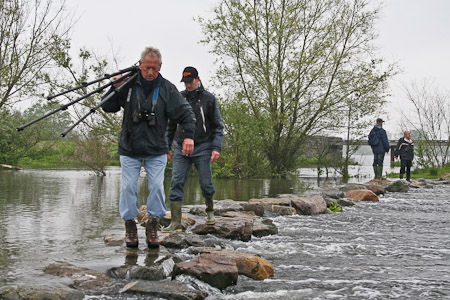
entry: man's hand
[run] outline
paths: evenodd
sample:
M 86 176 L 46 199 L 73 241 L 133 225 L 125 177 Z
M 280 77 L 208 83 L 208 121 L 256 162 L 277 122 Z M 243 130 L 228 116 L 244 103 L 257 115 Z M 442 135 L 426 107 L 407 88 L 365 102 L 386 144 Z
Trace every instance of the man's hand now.
M 171 149 L 167 155 L 167 159 L 170 161 L 173 161 L 173 153 Z
M 194 140 L 187 138 L 183 140 L 182 147 L 182 153 L 183 155 L 187 155 L 192 153 L 194 148 Z
M 127 77 L 122 80 L 113 84 L 113 87 L 117 88 L 123 84 L 129 77 Z M 117 79 L 121 77 L 123 75 L 115 75 L 117 76 L 113 76 L 111 79 L 111 81 L 117 80 Z
M 220 154 L 220 153 L 216 151 L 212 151 L 211 161 L 214 162 L 219 158 Z

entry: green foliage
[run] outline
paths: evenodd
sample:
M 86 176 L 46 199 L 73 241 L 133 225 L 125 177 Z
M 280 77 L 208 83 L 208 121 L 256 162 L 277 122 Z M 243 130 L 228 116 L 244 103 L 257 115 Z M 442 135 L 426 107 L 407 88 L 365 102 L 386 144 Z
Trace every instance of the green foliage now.
M 241 1 L 222 0 L 214 10 L 214 15 L 210 20 L 200 19 L 205 38 L 203 42 L 209 45 L 218 58 L 219 68 L 217 75 L 217 84 L 220 88 L 227 87 L 222 98 L 230 116 L 223 114 L 229 121 L 226 135 L 232 135 L 226 146 L 232 151 L 235 162 L 234 170 L 240 169 L 243 175 L 269 174 L 277 176 L 284 176 L 297 168 L 295 160 L 305 139 L 331 127 L 343 103 L 356 88 L 360 99 L 365 98 L 371 86 L 381 86 L 376 83 L 389 76 L 389 70 L 383 70 L 381 61 L 368 55 L 374 36 L 374 23 L 379 11 L 370 7 L 367 0 L 342 1 L 334 0 Z M 371 93 L 374 99 L 382 97 L 378 92 L 383 88 Z M 361 83 L 357 88 L 355 82 Z
M 28 109 L 23 113 L 17 110 L 4 108 L 0 109 L 0 162 L 13 165 L 17 164 L 20 159 L 28 156 L 32 157 L 38 155 L 42 155 L 51 150 L 53 143 L 40 143 L 43 141 L 54 141 L 59 138 L 59 133 L 63 131 L 70 123 L 70 118 L 66 112 L 62 112 L 51 117 L 43 119 L 20 132 L 16 131 L 16 128 L 38 118 L 45 112 L 51 111 L 55 107 L 55 103 L 37 103 Z
M 336 202 L 330 202 L 327 208 L 326 213 L 331 213 L 342 212 L 342 207 Z
M 271 175 L 268 161 L 263 151 L 263 139 L 258 137 L 260 128 L 266 126 L 265 124 L 253 119 L 251 115 L 247 113 L 249 109 L 248 104 L 238 101 L 232 101 L 221 104 L 220 108 L 223 119 L 225 130 L 223 145 L 221 156 L 217 162 L 212 165 L 215 176 L 240 178 L 247 177 L 267 177 Z
M 74 155 L 76 144 L 74 141 L 66 140 L 59 139 L 55 141 L 49 141 L 41 142 L 37 145 L 36 149 L 30 152 L 24 157 L 20 159 L 18 163 L 21 167 L 28 168 L 37 168 L 42 169 L 49 168 L 74 167 L 81 167 L 80 162 L 74 159 Z M 48 149 L 45 151 L 39 151 L 39 148 Z
M 395 161 L 391 161 L 390 164 L 391 168 L 398 167 L 402 166 L 401 165 L 401 160 L 393 160 Z

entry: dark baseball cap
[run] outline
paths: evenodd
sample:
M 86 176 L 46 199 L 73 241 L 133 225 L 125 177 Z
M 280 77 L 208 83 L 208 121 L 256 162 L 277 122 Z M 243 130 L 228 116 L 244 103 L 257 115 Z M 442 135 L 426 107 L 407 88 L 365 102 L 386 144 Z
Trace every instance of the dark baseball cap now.
M 386 121 L 382 120 L 384 119 L 378 118 L 376 120 L 377 123 L 383 123 Z
M 198 73 L 196 69 L 194 67 L 188 66 L 190 67 L 186 67 L 183 71 L 181 82 L 189 83 L 193 81 L 193 79 L 194 79 L 198 77 Z

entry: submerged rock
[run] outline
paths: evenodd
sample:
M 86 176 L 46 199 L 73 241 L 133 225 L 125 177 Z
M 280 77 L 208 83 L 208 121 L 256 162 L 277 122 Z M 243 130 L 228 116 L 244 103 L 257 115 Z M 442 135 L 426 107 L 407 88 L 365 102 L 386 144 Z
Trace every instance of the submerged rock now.
M 96 289 L 111 286 L 113 283 L 109 277 L 105 274 L 92 270 L 85 268 L 78 267 L 69 263 L 65 262 L 60 262 L 58 263 L 51 264 L 44 268 L 44 273 L 53 275 L 61 277 L 68 277 L 75 281 L 73 285 L 77 288 L 86 289 Z
M 0 299 L 5 300 L 70 300 L 80 300 L 84 299 L 85 294 L 81 291 L 67 287 L 54 287 L 39 285 L 41 286 L 8 286 L 0 288 Z
M 327 208 L 327 204 L 324 198 L 320 195 L 312 195 L 308 196 L 304 196 L 296 197 L 291 198 L 292 206 L 296 209 L 298 214 L 309 215 L 321 214 L 325 212 Z
M 182 261 L 177 256 L 171 253 L 164 247 L 162 246 L 158 249 L 147 249 L 147 255 L 145 259 L 145 266 L 141 266 L 137 265 L 138 252 L 130 249 L 128 255 L 134 255 L 137 259 L 134 261 L 128 260 L 128 264 L 118 267 L 114 267 L 107 270 L 108 276 L 118 279 L 138 279 L 154 281 L 157 280 L 162 280 L 170 276 L 176 263 Z
M 183 274 L 190 275 L 213 286 L 222 290 L 231 285 L 235 285 L 237 283 L 238 275 L 238 268 L 236 263 L 233 259 L 223 256 L 206 253 L 204 253 L 189 261 L 177 263 L 174 268 L 172 276 L 172 280 L 177 276 Z
M 352 191 L 348 191 L 345 196 L 347 198 L 352 198 L 357 199 L 361 201 L 379 201 L 379 199 L 377 195 L 371 191 L 369 190 L 350 190 Z
M 175 281 L 163 281 L 159 282 L 141 281 L 134 281 L 124 286 L 119 292 L 123 294 L 126 293 L 146 295 L 167 299 L 184 300 L 202 300 L 209 296 L 206 292 L 194 290 L 186 284 Z
M 111 246 L 119 246 L 123 244 L 125 240 L 125 235 L 123 234 L 108 234 L 104 236 L 104 241 L 106 245 Z

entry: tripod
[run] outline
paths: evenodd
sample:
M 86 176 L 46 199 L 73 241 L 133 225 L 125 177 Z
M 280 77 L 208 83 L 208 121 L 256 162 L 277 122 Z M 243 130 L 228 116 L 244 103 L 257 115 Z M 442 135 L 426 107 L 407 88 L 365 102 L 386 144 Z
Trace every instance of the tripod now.
M 69 107 L 94 94 L 99 93 L 106 88 L 115 84 L 129 77 L 123 84 L 116 88 L 109 94 L 98 104 L 92 108 L 91 108 L 89 112 L 83 116 L 70 127 L 60 135 L 64 137 L 72 130 L 89 116 L 94 113 L 95 113 L 98 108 L 122 90 L 127 84 L 135 79 L 138 75 L 138 67 L 134 65 L 130 67 L 111 74 L 107 74 L 103 77 L 90 82 L 83 82 L 81 85 L 62 92 L 56 95 L 50 96 L 47 97 L 47 101 L 57 97 L 68 93 L 88 86 L 104 80 L 108 79 L 117 75 L 121 75 L 120 77 L 112 81 L 107 84 L 103 85 L 91 92 L 68 103 L 63 105 L 56 109 L 28 123 L 23 125 L 16 128 L 17 131 L 22 131 L 27 127 L 48 117 L 60 111 L 65 110 Z

